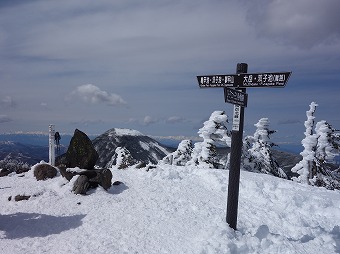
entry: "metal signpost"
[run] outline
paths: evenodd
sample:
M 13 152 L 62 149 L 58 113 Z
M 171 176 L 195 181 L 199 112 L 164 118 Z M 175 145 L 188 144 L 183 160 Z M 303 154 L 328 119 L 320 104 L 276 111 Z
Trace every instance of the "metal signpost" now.
M 248 96 L 246 93 L 246 88 L 251 87 L 264 87 L 281 88 L 285 86 L 292 72 L 258 73 L 247 73 L 248 66 L 245 62 L 237 64 L 236 74 L 218 75 L 197 76 L 198 83 L 200 88 L 224 88 L 224 92 L 225 102 L 234 104 L 231 146 L 230 165 L 228 190 L 227 211 L 226 220 L 230 227 L 236 230 L 237 218 L 240 172 L 241 157 L 242 153 L 244 120 L 244 109 L 247 105 Z

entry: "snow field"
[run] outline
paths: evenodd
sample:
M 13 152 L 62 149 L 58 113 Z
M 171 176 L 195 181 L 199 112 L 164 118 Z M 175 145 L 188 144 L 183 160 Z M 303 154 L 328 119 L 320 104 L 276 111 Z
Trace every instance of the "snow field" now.
M 113 180 L 125 183 L 118 186 L 112 186 L 107 192 L 101 188 L 89 191 L 87 196 L 75 195 L 71 191 L 75 178 L 68 182 L 60 176 L 51 180 L 37 182 L 30 171 L 23 177 L 12 175 L 0 179 L 0 253 L 23 253 L 199 253 L 203 254 L 218 253 L 340 253 L 340 197 L 339 192 L 308 186 L 262 174 L 241 171 L 238 223 L 238 230 L 234 231 L 225 223 L 228 180 L 228 171 L 215 169 L 199 169 L 191 167 L 181 167 L 162 165 L 148 172 L 131 168 L 124 170 L 112 169 Z M 19 194 L 34 195 L 27 201 L 8 201 L 8 197 Z

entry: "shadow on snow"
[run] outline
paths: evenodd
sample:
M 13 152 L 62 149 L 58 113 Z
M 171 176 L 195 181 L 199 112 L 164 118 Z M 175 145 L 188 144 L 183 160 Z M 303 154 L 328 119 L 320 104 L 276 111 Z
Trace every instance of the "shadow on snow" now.
M 0 215 L 0 231 L 5 231 L 5 236 L 0 236 L 0 238 L 13 239 L 28 237 L 45 237 L 49 235 L 62 233 L 61 232 L 76 228 L 82 225 L 82 219 L 87 215 L 60 216 L 60 217 L 49 215 L 33 213 L 15 213 L 17 214 L 5 215 Z

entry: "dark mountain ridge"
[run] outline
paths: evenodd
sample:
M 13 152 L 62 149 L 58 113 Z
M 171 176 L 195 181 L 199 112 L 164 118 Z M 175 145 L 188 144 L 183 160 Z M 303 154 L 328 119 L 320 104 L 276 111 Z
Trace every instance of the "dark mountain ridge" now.
M 116 148 L 119 147 L 123 147 L 127 149 L 135 160 L 142 162 L 155 164 L 173 150 L 161 144 L 155 140 L 135 130 L 127 129 L 114 128 L 107 131 L 93 140 L 92 142 L 95 148 L 99 155 L 99 158 L 96 164 L 101 167 L 108 167 L 117 164 L 114 157 Z

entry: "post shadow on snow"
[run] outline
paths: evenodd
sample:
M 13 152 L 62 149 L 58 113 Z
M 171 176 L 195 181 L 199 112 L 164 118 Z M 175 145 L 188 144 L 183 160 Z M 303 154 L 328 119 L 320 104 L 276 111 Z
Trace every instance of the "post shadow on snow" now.
M 5 236 L 0 238 L 13 239 L 18 239 L 26 237 L 45 237 L 49 235 L 62 233 L 61 232 L 76 228 L 82 225 L 82 219 L 87 215 L 79 215 L 65 216 L 61 217 L 49 215 L 34 213 L 15 213 L 17 214 L 5 215 L 0 215 L 0 231 L 4 231 Z

